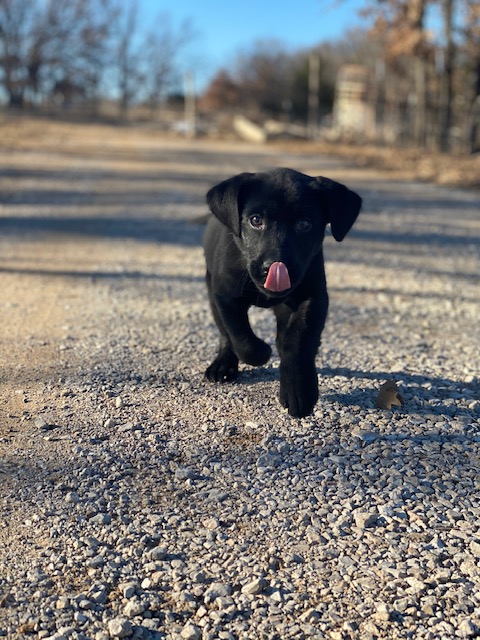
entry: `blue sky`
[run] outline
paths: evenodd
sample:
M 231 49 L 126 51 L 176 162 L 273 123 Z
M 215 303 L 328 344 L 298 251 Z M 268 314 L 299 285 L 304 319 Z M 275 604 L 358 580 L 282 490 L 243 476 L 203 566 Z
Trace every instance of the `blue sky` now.
M 220 67 L 228 65 L 239 51 L 248 49 L 255 41 L 273 39 L 281 41 L 289 51 L 306 48 L 327 40 L 336 40 L 349 30 L 360 25 L 359 9 L 364 5 L 364 0 L 172 0 L 138 0 L 142 21 L 147 23 L 154 20 L 159 14 L 168 14 L 173 25 L 178 27 L 183 21 L 189 19 L 198 36 L 186 55 L 185 64 L 195 67 L 198 82 L 203 85 Z

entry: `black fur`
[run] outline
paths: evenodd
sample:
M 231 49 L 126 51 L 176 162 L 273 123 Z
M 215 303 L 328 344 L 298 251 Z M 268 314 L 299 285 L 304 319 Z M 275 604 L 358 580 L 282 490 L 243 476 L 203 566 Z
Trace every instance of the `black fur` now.
M 262 173 L 243 173 L 222 182 L 207 193 L 207 200 L 211 213 L 205 235 L 206 277 L 212 313 L 220 332 L 220 346 L 217 356 L 206 371 L 206 378 L 216 382 L 232 381 L 237 375 L 239 361 L 258 366 L 266 363 L 271 356 L 271 347 L 254 335 L 250 326 L 247 313 L 250 306 L 273 307 L 277 322 L 277 345 L 280 357 L 280 401 L 292 416 L 302 417 L 311 413 L 318 398 L 318 385 L 315 361 L 328 310 L 328 300 L 322 246 L 326 225 L 330 223 L 333 237 L 338 241 L 343 240 L 358 216 L 362 199 L 343 185 L 323 177 L 311 177 L 290 169 L 280 168 Z M 287 266 L 291 284 L 287 291 L 277 292 L 266 290 L 264 285 L 269 266 L 276 261 Z

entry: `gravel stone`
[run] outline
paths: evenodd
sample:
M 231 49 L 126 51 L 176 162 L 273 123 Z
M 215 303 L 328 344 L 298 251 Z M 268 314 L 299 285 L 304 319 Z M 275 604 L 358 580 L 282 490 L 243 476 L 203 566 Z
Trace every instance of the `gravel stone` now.
M 129 600 L 124 608 L 124 613 L 128 618 L 132 618 L 136 616 L 140 615 L 144 612 L 146 607 L 141 601 L 137 601 Z
M 244 594 L 253 595 L 257 595 L 263 591 L 266 586 L 266 582 L 263 577 L 259 577 L 244 585 L 240 591 Z
M 198 640 L 202 637 L 202 633 L 200 628 L 189 622 L 183 627 L 180 636 L 183 640 Z
M 123 638 L 132 636 L 133 632 L 133 628 L 131 623 L 129 620 L 122 618 L 114 618 L 108 622 L 108 631 L 111 637 L 118 638 Z
M 465 619 L 460 622 L 458 627 L 456 635 L 463 638 L 470 637 L 477 637 L 480 632 L 480 628 L 476 625 L 469 619 Z
M 354 514 L 355 525 L 360 529 L 364 529 L 374 527 L 378 520 L 378 515 L 374 513 L 370 513 L 361 511 L 355 511 Z
M 214 602 L 217 598 L 229 596 L 232 592 L 232 588 L 230 585 L 221 583 L 214 583 L 209 586 L 205 592 L 204 596 L 204 600 L 206 604 Z
M 120 586 L 124 598 L 128 599 L 133 597 L 135 595 L 136 591 L 136 584 L 132 583 L 128 583 Z

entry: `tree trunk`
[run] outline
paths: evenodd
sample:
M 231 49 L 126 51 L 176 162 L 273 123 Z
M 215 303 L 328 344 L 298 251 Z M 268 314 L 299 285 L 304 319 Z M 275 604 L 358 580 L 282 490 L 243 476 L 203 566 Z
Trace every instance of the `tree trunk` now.
M 472 106 L 470 110 L 466 144 L 467 146 L 467 150 L 471 153 L 477 153 L 480 149 L 480 57 L 476 62 L 474 71 L 473 94 Z
M 11 91 L 9 93 L 9 100 L 8 104 L 9 108 L 16 109 L 22 109 L 24 106 L 24 97 L 23 92 L 19 92 Z
M 443 0 L 444 34 L 445 39 L 444 62 L 444 68 L 441 80 L 440 113 L 440 121 L 439 144 L 441 151 L 447 152 L 450 147 L 450 131 L 452 123 L 453 82 L 454 54 L 453 31 L 452 26 L 453 18 L 454 0 Z
M 420 146 L 424 146 L 426 141 L 426 75 L 425 60 L 421 56 L 416 56 L 413 61 L 413 82 L 415 98 L 415 109 L 413 121 L 413 140 L 415 145 Z

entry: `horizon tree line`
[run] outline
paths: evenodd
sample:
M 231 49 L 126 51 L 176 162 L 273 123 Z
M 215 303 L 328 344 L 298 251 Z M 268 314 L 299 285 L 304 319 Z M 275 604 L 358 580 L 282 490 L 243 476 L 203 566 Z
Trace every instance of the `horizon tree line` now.
M 324 42 L 305 50 L 288 51 L 282 43 L 268 40 L 251 44 L 226 67 L 220 68 L 200 97 L 200 109 L 207 113 L 240 111 L 258 118 L 272 117 L 292 122 L 306 122 L 308 116 L 309 60 L 313 51 L 319 60 L 319 116 L 330 118 L 333 107 L 337 74 L 344 64 L 361 64 L 369 70 L 369 96 L 380 132 L 390 130 L 394 122 L 399 133 L 395 139 L 379 136 L 381 142 L 415 145 L 449 151 L 453 147 L 474 152 L 480 149 L 480 0 L 367 0 L 365 12 L 371 27 L 352 31 L 336 42 Z M 65 104 L 75 102 L 93 107 L 107 98 L 116 100 L 119 118 L 126 118 L 130 109 L 137 104 L 147 105 L 153 116 L 171 94 L 181 94 L 180 55 L 195 42 L 195 32 L 191 24 L 174 25 L 167 14 L 160 15 L 153 23 L 146 26 L 140 21 L 140 0 L 0 0 L 0 91 L 9 106 L 19 108 L 29 105 L 40 106 L 54 102 Z

